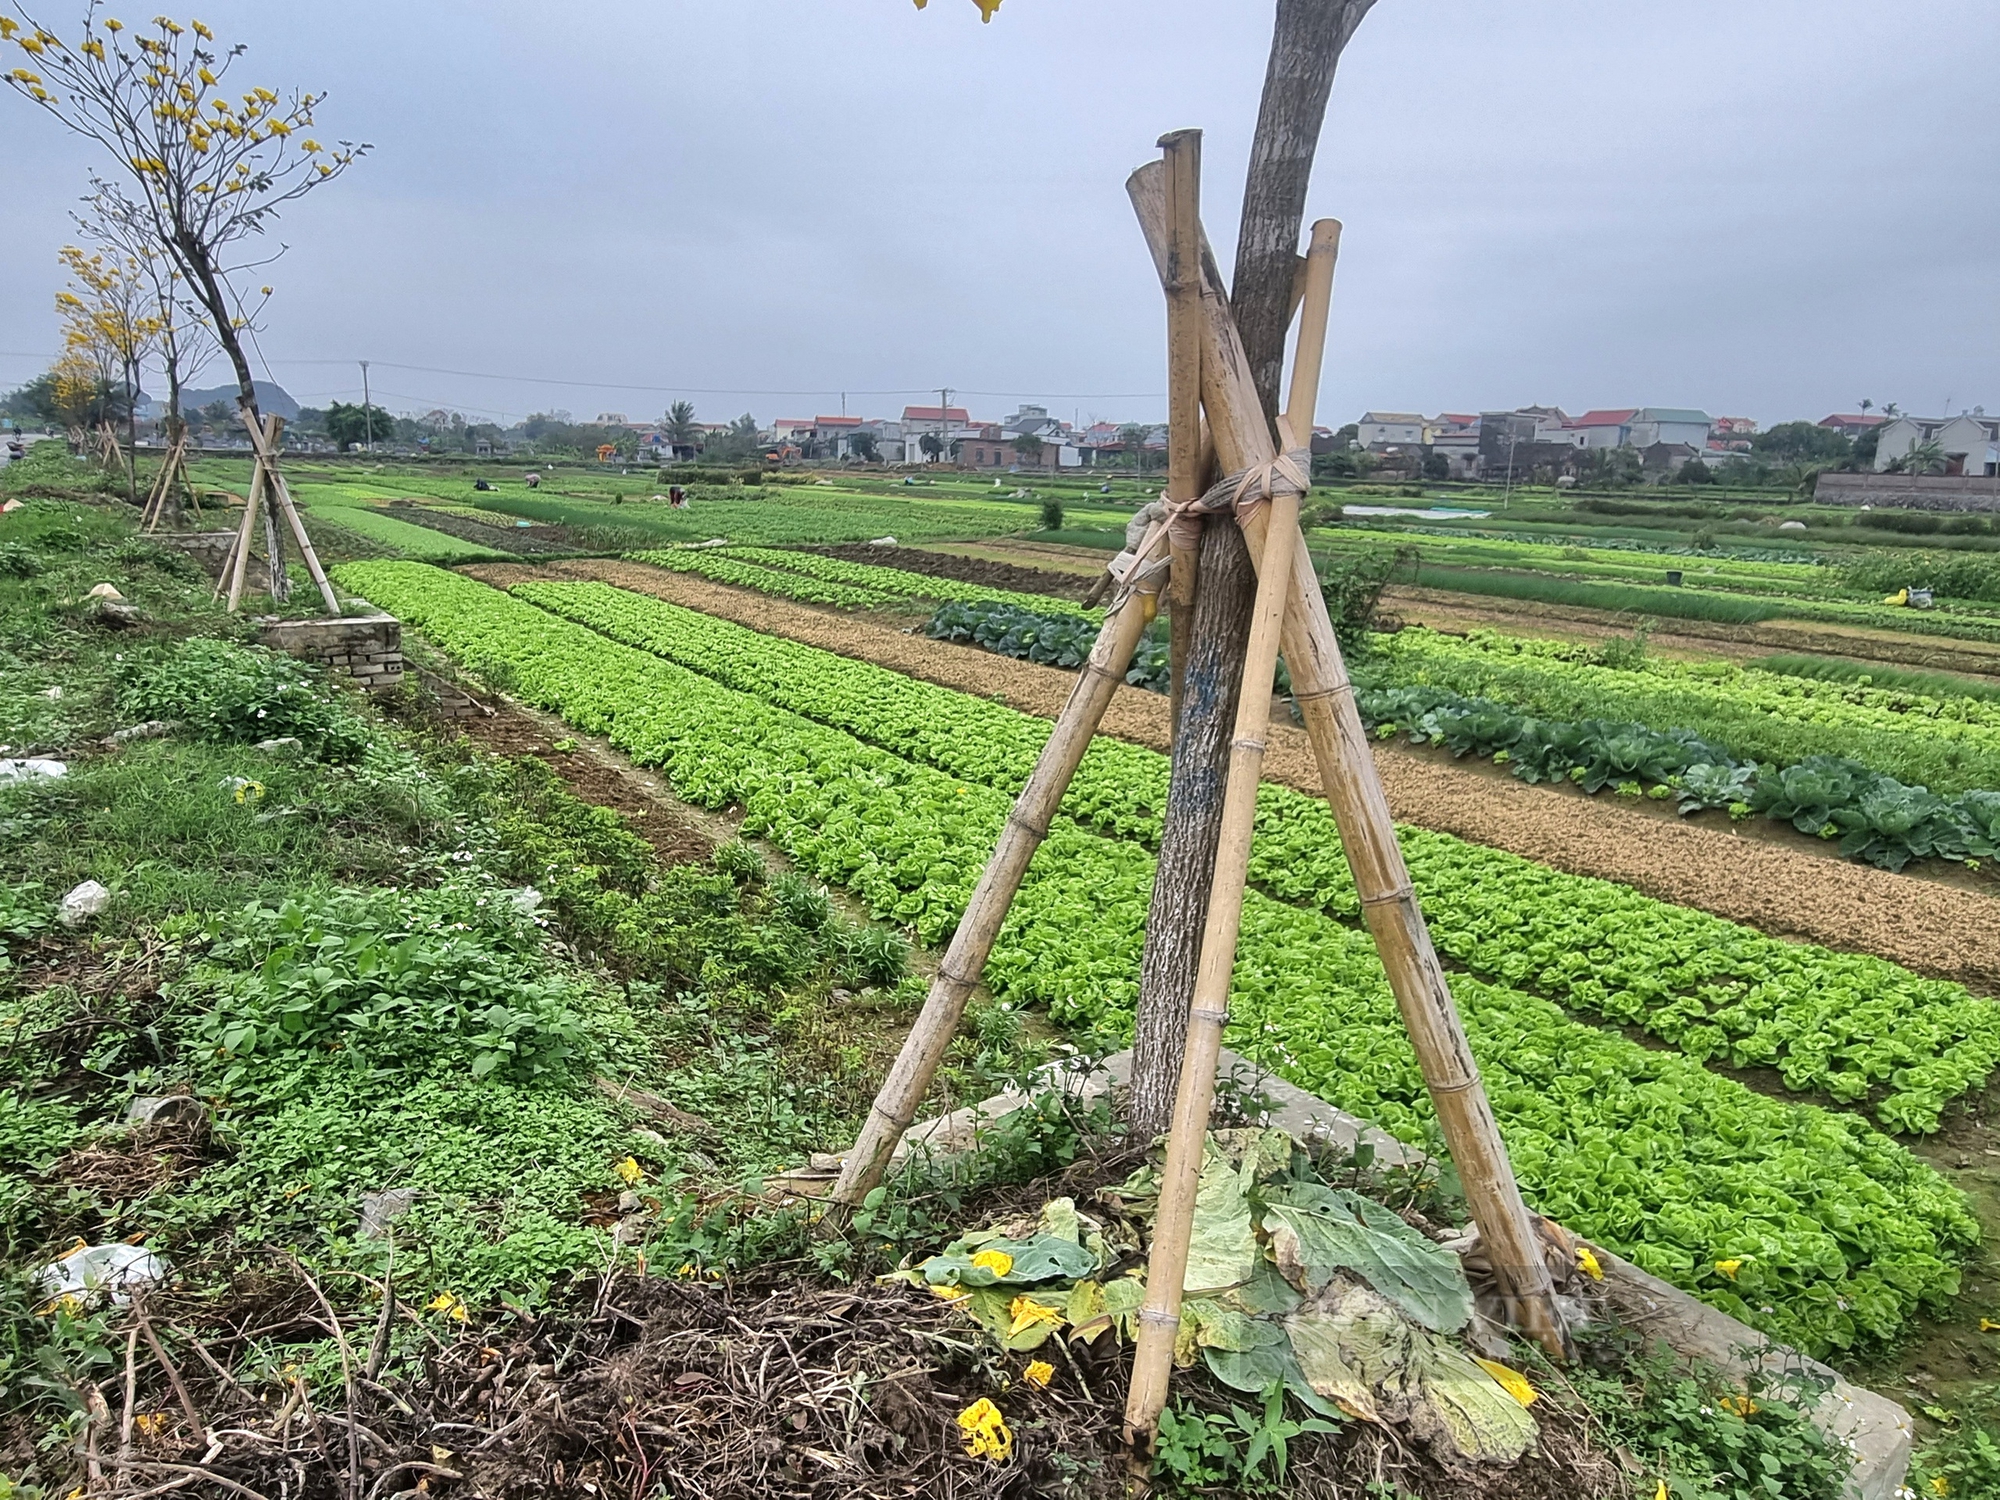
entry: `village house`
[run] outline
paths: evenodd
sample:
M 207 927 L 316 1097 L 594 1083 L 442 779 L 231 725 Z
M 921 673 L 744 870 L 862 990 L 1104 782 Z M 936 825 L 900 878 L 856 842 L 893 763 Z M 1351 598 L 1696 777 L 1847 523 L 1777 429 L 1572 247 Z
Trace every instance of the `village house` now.
M 1977 413 L 1950 418 L 1898 417 L 1880 426 L 1874 468 L 1880 473 L 1921 444 L 1935 444 L 1943 458 L 1942 474 L 2000 477 L 2000 419 Z

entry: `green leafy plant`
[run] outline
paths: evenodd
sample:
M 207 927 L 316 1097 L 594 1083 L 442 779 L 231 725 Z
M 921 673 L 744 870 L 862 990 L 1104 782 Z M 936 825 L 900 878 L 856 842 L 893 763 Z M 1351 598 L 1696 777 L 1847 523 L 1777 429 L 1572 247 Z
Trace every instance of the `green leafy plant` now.
M 176 722 L 195 735 L 219 742 L 251 742 L 290 736 L 299 738 L 313 754 L 335 762 L 356 759 L 366 742 L 366 733 L 354 711 L 331 691 L 322 672 L 281 653 L 203 636 L 182 641 L 161 654 L 130 662 L 117 698 L 118 711 L 131 719 Z

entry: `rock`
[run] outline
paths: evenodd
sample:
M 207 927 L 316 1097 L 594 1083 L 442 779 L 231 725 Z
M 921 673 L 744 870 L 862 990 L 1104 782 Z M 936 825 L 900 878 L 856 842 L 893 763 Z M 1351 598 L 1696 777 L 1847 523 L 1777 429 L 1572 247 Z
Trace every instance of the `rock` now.
M 418 1190 L 412 1186 L 363 1194 L 361 1202 L 362 1213 L 359 1233 L 362 1237 L 379 1238 L 386 1234 L 391 1224 L 405 1215 L 414 1204 L 418 1196 Z
M 89 590 L 85 597 L 89 599 L 94 599 L 118 601 L 125 599 L 122 593 L 109 583 L 100 583 Z
M 1780 523 L 1777 529 L 1791 531 L 1803 531 L 1807 529 L 1806 523 L 1795 520 L 1788 520 Z
M 834 988 L 829 993 L 829 998 L 836 1002 L 847 1002 L 853 1000 L 854 996 L 853 992 L 844 988 Z
M 94 609 L 94 617 L 97 622 L 114 629 L 128 628 L 139 624 L 142 617 L 137 608 L 127 603 L 106 599 L 98 602 Z
M 640 1196 L 636 1191 L 628 1189 L 620 1193 L 617 1202 L 618 1211 L 622 1214 L 631 1214 L 640 1211 L 643 1205 Z
M 179 726 L 174 721 L 150 720 L 115 732 L 106 737 L 106 744 L 117 745 L 139 740 L 163 737 L 174 732 Z
M 60 760 L 32 757 L 16 759 L 0 759 L 0 781 L 27 780 L 43 777 L 54 779 L 67 775 L 66 763 Z
M 55 919 L 65 929 L 74 930 L 102 912 L 110 902 L 111 892 L 96 880 L 86 880 L 70 890 L 58 905 Z

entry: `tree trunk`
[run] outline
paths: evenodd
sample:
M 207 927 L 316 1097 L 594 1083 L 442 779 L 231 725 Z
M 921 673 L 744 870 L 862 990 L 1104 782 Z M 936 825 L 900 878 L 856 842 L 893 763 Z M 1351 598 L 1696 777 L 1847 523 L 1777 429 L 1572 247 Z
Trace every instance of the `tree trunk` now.
M 1129 1121 L 1143 1138 L 1163 1133 L 1171 1120 L 1207 913 L 1209 890 L 1219 839 L 1231 733 L 1235 721 L 1255 590 L 1255 574 L 1237 525 L 1226 516 L 1204 522 L 1179 722 L 1173 743 L 1170 788 L 1162 824 L 1161 848 L 1148 916 L 1135 1032 Z
M 1339 56 L 1375 0 L 1279 0 L 1272 45 L 1249 167 L 1232 286 L 1231 305 L 1267 419 L 1277 416 L 1295 265 L 1310 174 Z
M 1218 843 L 1230 748 L 1255 593 L 1255 573 L 1234 520 L 1217 517 L 1205 523 L 1197 574 L 1194 620 L 1156 875 L 1150 904 L 1135 1027 L 1129 1122 L 1141 1137 L 1163 1133 L 1171 1121 Z M 1339 53 L 1375 0 L 1278 0 L 1274 37 L 1246 186 L 1231 304 L 1267 419 L 1276 416 L 1307 182 Z

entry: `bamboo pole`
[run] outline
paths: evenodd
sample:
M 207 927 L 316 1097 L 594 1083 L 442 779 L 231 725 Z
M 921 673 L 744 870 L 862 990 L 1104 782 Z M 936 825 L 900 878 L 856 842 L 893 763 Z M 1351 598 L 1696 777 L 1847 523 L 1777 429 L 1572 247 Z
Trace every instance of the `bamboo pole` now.
M 1024 788 L 1017 799 L 937 971 L 924 1006 L 877 1095 L 830 1197 L 838 1204 L 855 1207 L 881 1182 L 900 1140 L 928 1092 L 1026 872 L 1126 670 L 1157 600 L 1158 579 L 1147 579 L 1126 594 L 1109 615 Z M 1137 550 L 1134 573 L 1159 560 L 1165 549 L 1165 525 L 1155 524 Z
M 1302 542 L 1291 549 L 1292 581 L 1281 643 L 1294 691 L 1362 905 L 1474 1218 L 1508 1302 L 1511 1320 L 1556 1356 L 1567 1355 L 1567 1341 L 1545 1261 L 1394 834 L 1393 821 L 1311 561 Z M 1212 256 L 1204 255 L 1203 399 L 1222 465 L 1229 472 L 1270 460 L 1272 449 L 1262 426 L 1254 383 L 1221 292 Z M 1157 181 L 1157 164 L 1147 164 L 1127 184 L 1157 265 L 1163 265 L 1167 230 Z M 1243 528 L 1253 559 L 1261 555 L 1271 517 L 1262 507 Z M 1293 409 L 1311 412 L 1319 372 L 1312 371 L 1310 387 L 1294 383 Z M 1330 301 L 1331 255 L 1320 260 Z
M 1169 468 L 1166 497 L 1183 504 L 1197 498 L 1204 482 L 1201 459 L 1199 300 L 1201 131 L 1192 129 L 1173 132 L 1159 138 L 1166 165 L 1166 210 L 1169 228 L 1168 267 L 1166 274 L 1169 394 Z M 1179 723 L 1193 615 L 1199 549 L 1170 538 L 1169 625 L 1170 725 Z
M 274 414 L 266 418 L 262 430 L 245 410 L 241 415 L 250 432 L 254 452 L 266 485 L 269 504 L 272 510 L 282 513 L 297 544 L 309 573 L 320 592 L 328 615 L 337 617 L 341 612 L 337 597 L 331 586 L 289 493 L 289 488 L 278 468 L 277 458 L 285 419 Z
M 1127 1442 L 1152 1434 L 1165 1403 L 1179 1321 L 1195 1201 L 1236 954 L 1282 623 L 1291 575 L 1288 556 L 1297 537 L 1298 496 L 1284 491 L 1271 500 L 1272 525 L 1267 528 L 1241 693 L 1231 745 L 1222 821 L 1195 988 L 1148 1262 L 1146 1298 L 1139 1315 L 1126 1415 Z
M 246 496 L 244 516 L 225 571 L 228 581 L 227 611 L 233 615 L 240 607 L 257 512 L 260 501 L 261 468 L 254 468 L 251 483 Z

